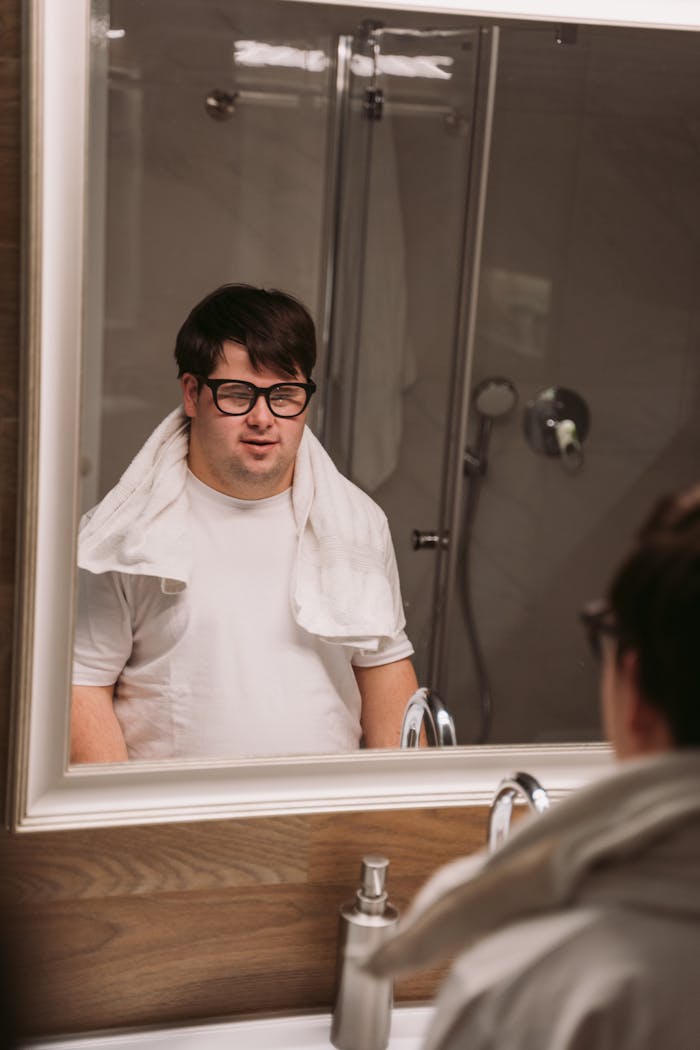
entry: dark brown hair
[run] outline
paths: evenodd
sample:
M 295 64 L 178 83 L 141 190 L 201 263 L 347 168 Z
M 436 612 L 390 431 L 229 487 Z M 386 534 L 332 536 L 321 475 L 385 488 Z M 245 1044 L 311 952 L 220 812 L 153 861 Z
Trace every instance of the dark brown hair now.
M 307 309 L 291 295 L 274 289 L 267 290 L 244 284 L 226 284 L 214 290 L 192 309 L 177 335 L 175 353 L 179 377 L 186 373 L 208 377 L 223 354 L 223 342 L 230 341 L 245 346 L 253 369 L 259 371 L 266 368 L 294 378 L 299 372 L 309 380 L 316 360 L 316 340 L 314 323 Z
M 676 745 L 680 747 L 700 747 L 700 484 L 667 496 L 657 503 L 640 530 L 635 545 L 616 573 L 609 588 L 608 599 L 615 620 L 620 649 L 633 648 L 638 656 L 640 686 L 647 701 L 664 715 Z

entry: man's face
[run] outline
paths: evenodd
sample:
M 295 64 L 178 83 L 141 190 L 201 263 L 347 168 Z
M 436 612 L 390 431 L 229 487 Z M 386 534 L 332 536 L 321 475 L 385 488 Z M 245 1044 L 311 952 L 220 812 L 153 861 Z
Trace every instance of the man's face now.
M 249 413 L 239 416 L 223 415 L 216 407 L 211 389 L 205 385 L 198 391 L 196 377 L 186 374 L 181 377 L 184 409 L 191 421 L 188 464 L 193 473 L 207 485 L 228 495 L 243 499 L 260 499 L 278 494 L 291 486 L 296 456 L 303 432 L 308 410 L 293 418 L 279 418 L 271 413 L 264 398 L 260 396 Z M 247 381 L 261 387 L 290 380 L 289 376 L 267 369 L 257 372 L 251 366 L 247 350 L 239 344 L 227 341 L 223 346 L 224 353 L 209 378 Z M 307 378 L 299 374 L 295 378 L 302 383 Z
M 627 648 L 618 655 L 614 641 L 610 640 L 603 661 L 601 688 L 602 711 L 606 735 L 612 746 L 618 759 L 636 758 L 646 755 L 671 751 L 678 746 L 666 717 L 656 706 L 645 697 L 639 681 L 639 657 L 636 651 Z

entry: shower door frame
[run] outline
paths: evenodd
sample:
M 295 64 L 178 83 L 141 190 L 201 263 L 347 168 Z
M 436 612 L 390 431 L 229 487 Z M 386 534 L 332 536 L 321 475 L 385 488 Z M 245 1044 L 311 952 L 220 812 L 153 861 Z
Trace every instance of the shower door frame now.
M 465 203 L 462 226 L 457 299 L 455 306 L 451 360 L 454 379 L 448 401 L 443 447 L 441 493 L 435 531 L 440 538 L 435 554 L 430 636 L 428 646 L 428 686 L 445 698 L 447 683 L 448 628 L 454 604 L 461 506 L 464 482 L 463 467 L 469 412 L 486 195 L 499 46 L 499 26 L 474 27 L 477 40 L 476 66 L 471 111 L 472 126 L 466 170 Z M 351 62 L 355 35 L 340 35 L 337 42 L 335 88 L 329 115 L 328 170 L 321 269 L 323 285 L 319 299 L 323 311 L 320 323 L 323 358 L 324 397 L 317 419 L 317 432 L 322 442 L 327 442 L 332 389 L 331 376 L 335 349 L 333 340 L 336 318 L 342 211 L 343 176 L 349 123 Z M 364 258 L 368 202 L 366 194 L 362 202 L 362 258 Z M 340 467 L 348 473 L 352 456 L 352 425 L 346 459 Z M 351 382 L 350 420 L 355 419 L 355 382 Z M 401 33 L 401 26 L 390 23 L 381 25 L 386 32 Z M 356 345 L 352 373 L 356 379 L 359 365 L 359 349 Z M 371 145 L 365 163 L 371 164 Z
M 442 495 L 438 531 L 441 540 L 437 553 L 434 588 L 429 670 L 430 684 L 452 708 L 448 692 L 447 665 L 449 637 L 448 627 L 454 605 L 461 522 L 461 509 L 465 479 L 464 464 L 469 420 L 484 224 L 500 38 L 499 26 L 480 28 L 473 110 L 474 123 L 470 146 L 462 244 L 461 278 L 454 329 L 452 393 L 444 442 Z

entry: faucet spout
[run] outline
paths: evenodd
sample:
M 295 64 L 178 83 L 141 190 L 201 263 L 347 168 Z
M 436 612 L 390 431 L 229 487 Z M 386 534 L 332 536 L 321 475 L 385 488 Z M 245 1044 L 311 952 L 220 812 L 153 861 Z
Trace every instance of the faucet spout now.
M 442 700 L 434 693 L 425 687 L 420 687 L 407 701 L 401 729 L 400 744 L 401 749 L 420 747 L 421 732 L 424 728 L 428 746 L 452 746 L 456 744 L 456 732 L 453 720 Z
M 492 853 L 505 842 L 509 834 L 513 806 L 517 797 L 521 797 L 534 812 L 543 813 L 550 807 L 550 801 L 546 791 L 536 778 L 525 772 L 517 772 L 502 779 L 499 784 L 490 808 L 488 827 L 488 848 Z

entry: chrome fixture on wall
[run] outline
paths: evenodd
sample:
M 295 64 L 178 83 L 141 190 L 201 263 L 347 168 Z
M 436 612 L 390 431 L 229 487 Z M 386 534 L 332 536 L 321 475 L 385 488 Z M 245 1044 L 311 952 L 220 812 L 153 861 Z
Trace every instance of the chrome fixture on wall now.
M 207 94 L 205 101 L 205 109 L 208 115 L 213 119 L 220 121 L 228 120 L 235 114 L 238 92 L 233 92 L 215 89 Z
M 443 548 L 447 547 L 449 541 L 447 534 L 441 535 L 436 532 L 432 532 L 415 529 L 412 532 L 412 550 L 435 549 L 439 546 Z
M 479 425 L 476 444 L 473 448 L 468 447 L 465 452 L 464 466 L 466 474 L 470 477 L 485 475 L 487 467 L 487 453 L 493 421 L 509 415 L 517 402 L 517 392 L 512 382 L 504 377 L 490 377 L 479 383 L 473 392 L 472 403 L 479 415 Z
M 492 699 L 488 673 L 483 656 L 475 618 L 472 606 L 470 552 L 473 528 L 480 492 L 481 482 L 487 471 L 489 442 L 494 421 L 511 415 L 519 399 L 514 384 L 506 377 L 487 377 L 477 385 L 471 396 L 471 402 L 478 416 L 478 426 L 475 443 L 464 450 L 463 470 L 468 479 L 463 491 L 463 509 L 457 547 L 456 568 L 460 603 L 471 651 L 478 688 L 481 723 L 473 743 L 480 744 L 486 743 L 491 733 L 492 711 Z M 412 544 L 414 550 L 444 548 L 449 545 L 449 535 L 413 529 Z
M 558 458 L 568 473 L 577 473 L 583 466 L 584 458 L 582 446 L 590 430 L 590 414 L 587 404 L 579 394 L 567 388 L 553 386 L 543 390 L 527 403 L 524 413 L 523 426 L 526 439 L 535 452 Z
M 362 108 L 364 118 L 371 121 L 378 121 L 382 119 L 384 106 L 384 91 L 376 84 L 379 71 L 379 58 L 381 50 L 381 35 L 380 31 L 384 28 L 383 23 L 366 20 L 361 23 L 358 41 L 364 42 L 370 58 L 372 70 L 370 84 L 365 88 Z
M 470 555 L 473 530 L 479 500 L 481 484 L 488 468 L 488 451 L 494 420 L 505 420 L 514 410 L 518 397 L 516 389 L 511 381 L 503 377 L 489 377 L 478 383 L 472 395 L 472 404 L 478 415 L 478 427 L 475 444 L 466 448 L 464 456 L 464 472 L 468 479 L 464 492 L 463 516 L 458 545 L 457 568 L 460 603 L 472 655 L 479 696 L 481 723 L 474 743 L 485 744 L 490 737 L 492 720 L 492 697 L 488 673 L 483 656 L 472 604 Z

